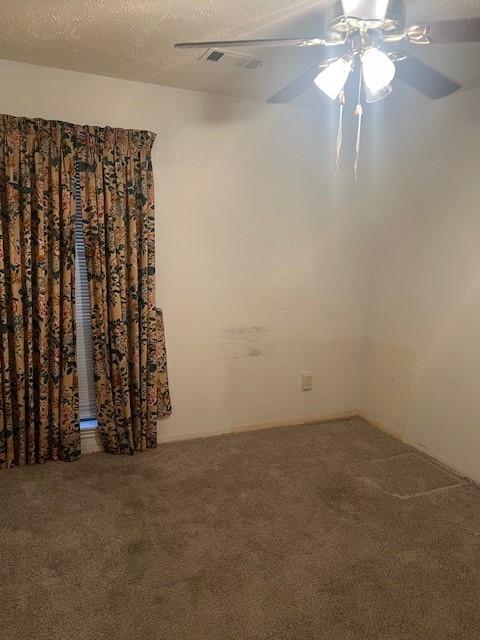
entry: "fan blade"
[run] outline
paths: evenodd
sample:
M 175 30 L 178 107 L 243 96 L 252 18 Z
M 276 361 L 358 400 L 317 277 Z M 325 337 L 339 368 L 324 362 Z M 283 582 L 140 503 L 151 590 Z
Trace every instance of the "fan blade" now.
M 328 58 L 329 53 L 325 50 L 320 53 L 320 54 L 317 62 L 298 77 L 267 100 L 268 103 L 289 103 L 309 89 L 312 85 L 315 78 L 320 72 L 319 68 Z
M 397 63 L 396 78 L 419 91 L 429 97 L 435 99 L 444 97 L 460 89 L 461 85 L 409 54 L 405 54 L 407 58 Z
M 318 38 L 292 38 L 288 39 L 280 38 L 274 38 L 272 39 L 259 39 L 247 40 L 225 41 L 196 42 L 176 43 L 174 48 L 181 48 L 185 49 L 192 48 L 215 48 L 213 47 L 224 48 L 251 47 L 287 47 L 310 46 L 321 46 L 325 44 L 325 40 Z
M 315 78 L 320 72 L 319 68 L 320 60 L 319 63 L 315 64 L 294 80 L 267 100 L 268 103 L 286 103 L 290 102 L 302 94 L 310 88 Z
M 473 18 L 471 19 L 458 19 L 433 22 L 425 26 L 426 30 L 426 35 L 432 44 L 441 44 L 469 42 L 480 42 L 480 18 Z

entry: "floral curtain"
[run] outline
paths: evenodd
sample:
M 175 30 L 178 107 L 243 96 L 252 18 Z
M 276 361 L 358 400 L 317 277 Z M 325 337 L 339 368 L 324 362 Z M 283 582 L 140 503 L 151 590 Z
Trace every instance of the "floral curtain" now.
M 162 312 L 155 307 L 154 213 L 151 153 L 154 133 L 72 125 L 67 123 L 0 115 L 0 467 L 36 463 L 51 459 L 75 460 L 80 454 L 80 441 L 75 343 L 74 274 L 74 248 L 75 181 L 79 178 L 89 280 L 98 422 L 105 449 L 118 454 L 156 446 L 156 418 L 171 413 Z
M 149 132 L 105 128 L 83 127 L 78 130 L 80 156 L 78 162 L 87 264 L 89 276 L 98 424 L 105 450 L 115 453 L 131 453 L 155 446 L 157 441 L 157 417 L 170 412 L 162 318 L 155 306 L 155 235 L 153 181 L 151 161 L 151 148 L 155 135 Z
M 39 463 L 52 459 L 74 460 L 80 454 L 74 318 L 74 127 L 68 124 L 0 115 L 0 445 L 0 467 Z

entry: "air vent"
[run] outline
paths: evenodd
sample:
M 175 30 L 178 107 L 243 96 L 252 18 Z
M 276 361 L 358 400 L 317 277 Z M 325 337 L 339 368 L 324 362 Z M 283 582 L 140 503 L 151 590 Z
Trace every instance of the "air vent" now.
M 206 59 L 209 61 L 218 62 L 224 55 L 224 53 L 222 52 L 213 50 L 207 57 Z
M 263 67 L 263 62 L 260 60 L 246 54 L 241 54 L 229 50 L 213 49 L 210 48 L 203 52 L 199 59 L 200 60 L 209 62 L 213 62 L 217 64 L 225 64 L 231 66 L 253 70 Z

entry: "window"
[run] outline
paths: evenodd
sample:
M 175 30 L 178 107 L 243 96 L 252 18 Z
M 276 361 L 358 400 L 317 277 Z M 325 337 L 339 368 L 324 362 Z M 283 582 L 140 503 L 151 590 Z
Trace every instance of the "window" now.
M 77 360 L 79 395 L 79 404 L 80 424 L 81 428 L 87 428 L 96 427 L 96 411 L 94 377 L 94 370 L 92 350 L 91 315 L 83 229 L 79 185 L 77 177 L 76 192 L 75 233 L 75 276 L 76 298 L 76 330 Z

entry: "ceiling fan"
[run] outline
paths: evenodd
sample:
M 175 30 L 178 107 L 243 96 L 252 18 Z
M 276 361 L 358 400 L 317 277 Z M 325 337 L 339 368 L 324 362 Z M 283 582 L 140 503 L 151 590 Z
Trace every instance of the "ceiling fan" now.
M 357 105 L 354 112 L 358 119 L 356 169 L 360 140 L 360 131 L 363 112 L 362 98 L 368 103 L 376 102 L 387 97 L 392 92 L 391 81 L 396 77 L 431 98 L 441 98 L 460 89 L 461 85 L 408 53 L 390 49 L 403 42 L 415 45 L 428 45 L 473 42 L 480 42 L 480 18 L 434 21 L 423 24 L 405 25 L 405 6 L 403 0 L 339 0 L 323 12 L 324 30 L 315 38 L 282 38 L 203 42 L 187 42 L 174 44 L 176 48 L 293 47 L 311 47 L 319 49 L 319 57 L 316 63 L 266 101 L 272 103 L 290 102 L 306 91 L 314 84 L 332 100 L 338 99 L 340 104 L 340 119 L 337 140 L 337 167 L 338 171 L 342 131 L 342 116 L 345 99 L 344 89 L 353 72 L 357 71 L 358 87 Z

